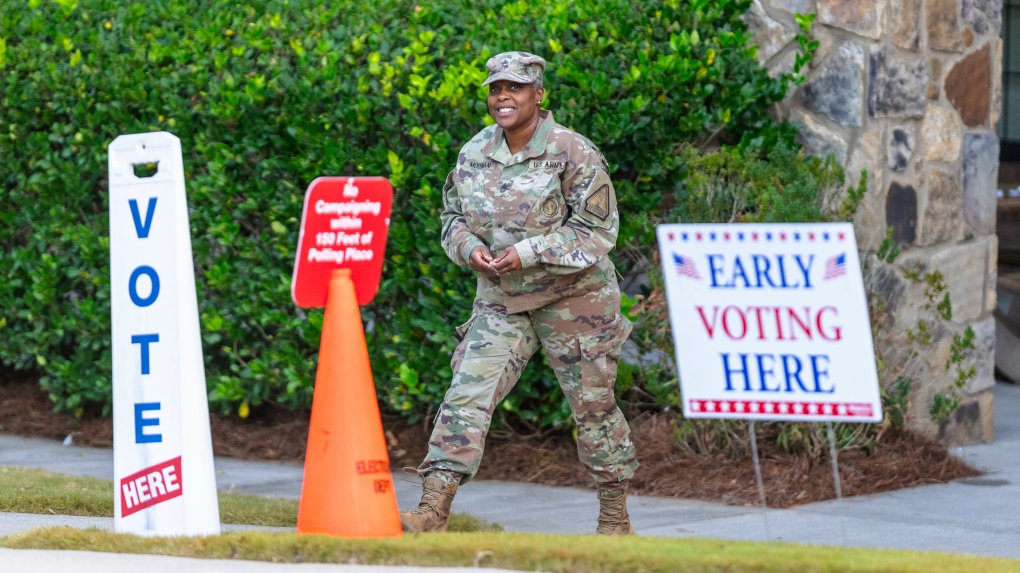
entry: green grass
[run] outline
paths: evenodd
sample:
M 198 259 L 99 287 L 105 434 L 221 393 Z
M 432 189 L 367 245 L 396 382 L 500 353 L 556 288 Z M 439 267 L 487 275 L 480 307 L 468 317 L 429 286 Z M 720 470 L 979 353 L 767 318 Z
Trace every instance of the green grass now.
M 619 538 L 525 534 L 460 533 L 409 535 L 399 539 L 367 540 L 340 539 L 323 536 L 268 532 L 238 532 L 203 538 L 144 538 L 92 529 L 48 528 L 0 539 L 0 546 L 18 549 L 58 549 L 282 562 L 355 563 L 444 567 L 481 566 L 533 571 L 650 573 L 663 572 L 836 572 L 853 571 L 938 573 L 1018 571 L 1020 561 L 947 554 L 889 550 L 848 549 L 782 544 L 706 540 L 629 537 Z
M 448 534 L 408 535 L 399 539 L 357 540 L 279 532 L 237 532 L 202 538 L 144 538 L 93 529 L 49 528 L 0 538 L 0 547 L 20 549 L 57 549 L 283 562 L 356 563 L 446 567 L 475 566 L 578 573 L 613 572 L 776 572 L 859 571 L 926 573 L 1020 571 L 1020 561 L 949 554 L 891 550 L 857 549 L 710 540 L 630 537 L 618 538 L 500 533 L 500 528 L 463 515 L 453 516 Z M 39 470 L 0 467 L 0 511 L 112 517 L 112 483 L 106 480 L 74 477 Z M 236 494 L 220 494 L 221 518 L 228 523 L 294 527 L 298 502 Z
M 8 467 L 0 467 L 0 512 L 7 512 L 105 517 L 113 517 L 113 485 L 111 481 L 95 478 L 72 476 L 35 469 Z M 294 500 L 219 492 L 220 517 L 222 522 L 232 524 L 285 527 L 295 527 L 299 503 Z M 452 514 L 449 523 L 449 530 L 458 532 L 501 531 L 501 527 L 464 514 Z

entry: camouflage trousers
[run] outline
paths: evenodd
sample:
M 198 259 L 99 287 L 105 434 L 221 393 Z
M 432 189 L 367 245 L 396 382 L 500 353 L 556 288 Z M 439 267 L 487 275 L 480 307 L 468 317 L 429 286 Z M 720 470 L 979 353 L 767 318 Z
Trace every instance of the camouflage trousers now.
M 507 314 L 505 306 L 476 300 L 470 321 L 457 329 L 462 339 L 452 358 L 453 379 L 440 410 L 429 444 L 429 451 L 418 471 L 423 475 L 436 470 L 448 470 L 462 474 L 461 483 L 469 481 L 478 470 L 493 412 L 497 405 L 514 387 L 530 357 L 542 347 L 571 408 L 577 426 L 577 446 L 580 459 L 597 483 L 614 483 L 630 479 L 638 466 L 628 424 L 616 402 L 614 392 L 620 350 L 633 325 L 620 313 L 620 293 L 614 281 L 601 290 L 588 294 L 561 299 L 541 308 L 516 314 Z

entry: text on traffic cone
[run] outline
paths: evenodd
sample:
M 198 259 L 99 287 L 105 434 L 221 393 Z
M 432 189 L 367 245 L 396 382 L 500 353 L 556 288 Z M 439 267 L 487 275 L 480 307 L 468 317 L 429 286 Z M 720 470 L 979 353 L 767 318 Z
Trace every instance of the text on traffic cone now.
M 350 269 L 337 269 L 332 272 L 326 305 L 315 385 L 297 527 L 299 533 L 318 533 L 341 537 L 388 537 L 401 535 L 401 528 L 386 446 L 360 313 Z

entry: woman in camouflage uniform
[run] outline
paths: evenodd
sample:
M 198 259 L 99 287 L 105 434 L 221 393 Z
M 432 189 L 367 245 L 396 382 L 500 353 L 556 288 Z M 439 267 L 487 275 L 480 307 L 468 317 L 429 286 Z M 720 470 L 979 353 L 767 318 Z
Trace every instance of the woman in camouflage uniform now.
M 614 265 L 607 254 L 615 247 L 619 223 L 615 192 L 603 155 L 588 139 L 556 123 L 549 111 L 542 110 L 544 58 L 523 52 L 507 52 L 487 61 L 488 109 L 496 124 L 485 128 L 461 149 L 456 166 L 445 181 L 442 244 L 452 260 L 477 272 L 477 292 L 471 319 L 456 330 L 462 339 L 452 358 L 453 380 L 439 412 L 426 458 L 417 471 L 423 479 L 423 498 L 417 509 L 400 514 L 405 531 L 444 531 L 455 490 L 477 473 L 494 407 L 511 391 L 531 355 L 543 347 L 575 416 L 579 457 L 596 481 L 601 508 L 597 532 L 609 534 L 633 534 L 626 508 L 627 487 L 637 465 L 627 423 L 616 403 L 613 390 L 621 347 L 632 327 L 620 311 L 620 294 Z

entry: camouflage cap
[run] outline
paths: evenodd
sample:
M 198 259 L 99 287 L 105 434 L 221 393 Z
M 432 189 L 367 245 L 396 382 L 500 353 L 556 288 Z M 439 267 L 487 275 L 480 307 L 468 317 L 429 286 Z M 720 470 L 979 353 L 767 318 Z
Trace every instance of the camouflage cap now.
M 506 80 L 519 83 L 534 83 L 537 79 L 541 78 L 547 62 L 542 57 L 526 52 L 505 52 L 492 57 L 485 63 L 489 71 L 488 78 L 483 82 L 483 86 L 499 80 Z

